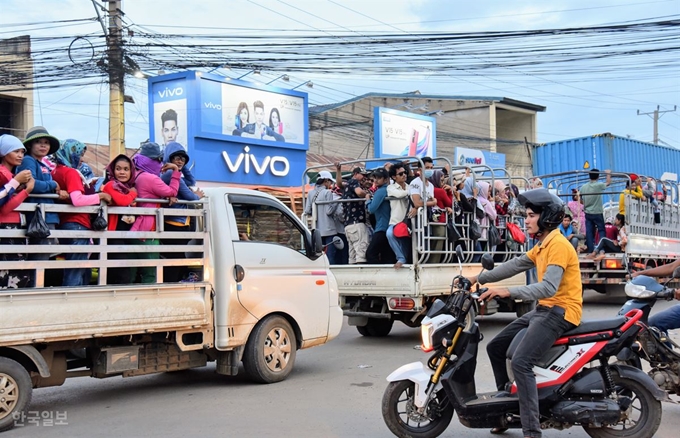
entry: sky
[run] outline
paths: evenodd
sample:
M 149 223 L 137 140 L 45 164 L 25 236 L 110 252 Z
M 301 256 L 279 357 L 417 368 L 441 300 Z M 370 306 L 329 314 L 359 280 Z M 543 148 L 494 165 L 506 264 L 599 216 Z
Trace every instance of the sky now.
M 550 2 L 522 0 L 453 1 L 449 0 L 227 0 L 178 1 L 127 0 L 121 5 L 127 21 L 158 33 L 271 34 L 281 30 L 302 30 L 327 36 L 345 32 L 352 35 L 368 35 L 372 32 L 410 33 L 423 31 L 438 32 L 504 31 L 592 26 L 666 17 L 680 18 L 680 0 L 554 0 Z M 423 74 L 419 77 L 380 76 L 373 74 L 291 74 L 289 84 L 278 84 L 290 87 L 312 80 L 316 86 L 308 90 L 310 104 L 322 104 L 342 101 L 369 92 L 401 93 L 417 90 L 424 94 L 506 97 L 545 106 L 547 111 L 538 115 L 538 142 L 550 142 L 608 132 L 650 142 L 653 137 L 653 120 L 648 116 L 639 114 L 653 111 L 659 105 L 665 112 L 659 122 L 659 137 L 662 143 L 680 148 L 680 110 L 672 112 L 674 106 L 680 104 L 680 59 L 676 57 L 668 71 L 678 73 L 674 75 L 638 74 L 634 60 L 627 65 L 618 63 L 610 68 L 618 74 L 592 75 L 524 74 L 521 67 L 513 68 L 509 75 L 469 71 L 461 64 L 461 75 Z M 42 125 L 59 138 L 76 138 L 89 143 L 107 144 L 108 140 L 108 85 L 103 82 L 96 85 L 37 90 L 34 94 L 35 124 Z M 69 26 L 28 26 L 23 24 L 66 19 L 95 17 L 92 0 L 3 0 L 0 18 L 0 39 L 29 33 L 33 37 L 101 33 L 101 25 L 95 21 Z M 134 97 L 136 104 L 126 104 L 126 144 L 132 148 L 149 137 L 146 80 L 129 77 L 126 81 L 126 93 Z M 286 71 L 262 71 L 265 79 L 274 79 Z M 218 71 L 233 76 L 246 72 Z M 579 68 L 578 61 L 564 68 Z M 475 55 L 475 61 L 483 61 L 483 55 Z M 445 52 L 456 48 L 442 47 Z

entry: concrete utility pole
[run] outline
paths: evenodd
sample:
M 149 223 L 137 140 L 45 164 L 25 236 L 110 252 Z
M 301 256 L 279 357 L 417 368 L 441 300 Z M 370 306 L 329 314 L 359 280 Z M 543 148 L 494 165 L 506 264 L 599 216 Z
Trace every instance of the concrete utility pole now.
M 637 110 L 637 115 L 653 115 L 653 119 L 654 123 L 653 128 L 653 144 L 659 144 L 658 129 L 658 121 L 663 114 L 668 112 L 672 112 L 676 111 L 677 107 L 675 104 L 673 110 L 666 110 L 660 111 L 660 107 L 661 106 L 657 105 L 657 109 L 653 112 L 641 113 L 640 110 Z
M 108 60 L 110 92 L 109 125 L 109 138 L 110 158 L 112 159 L 119 155 L 125 153 L 124 104 L 124 74 L 122 40 L 122 21 L 121 0 L 108 0 L 109 23 L 107 36 Z

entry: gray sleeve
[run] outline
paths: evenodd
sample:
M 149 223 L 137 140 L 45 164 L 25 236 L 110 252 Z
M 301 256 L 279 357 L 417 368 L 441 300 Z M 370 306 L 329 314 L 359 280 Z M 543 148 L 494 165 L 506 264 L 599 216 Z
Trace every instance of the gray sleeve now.
M 497 282 L 511 277 L 515 275 L 535 267 L 533 261 L 525 254 L 522 255 L 499 265 L 491 271 L 486 271 L 481 273 L 478 278 L 479 283 L 481 284 Z
M 564 270 L 562 267 L 555 265 L 549 265 L 547 268 L 542 281 L 540 282 L 529 285 L 512 287 L 508 288 L 512 299 L 519 299 L 527 301 L 551 297 L 555 295 L 563 276 Z

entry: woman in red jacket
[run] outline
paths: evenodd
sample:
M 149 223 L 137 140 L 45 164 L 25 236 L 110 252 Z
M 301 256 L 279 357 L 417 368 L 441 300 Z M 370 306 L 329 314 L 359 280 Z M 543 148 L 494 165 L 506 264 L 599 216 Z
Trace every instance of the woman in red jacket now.
M 102 188 L 102 192 L 109 194 L 112 200 L 110 206 L 132 206 L 138 194 L 134 186 L 136 170 L 131 159 L 123 154 L 119 154 L 107 167 L 105 173 L 106 182 Z M 137 269 L 128 267 L 108 268 L 107 284 L 128 284 L 133 282 Z M 108 221 L 108 231 L 129 231 L 136 220 L 134 215 L 123 215 L 109 214 Z M 108 244 L 117 245 L 136 244 L 137 240 L 121 239 L 109 239 Z M 110 253 L 109 259 L 116 260 L 133 258 L 132 254 L 118 253 Z
M 35 181 L 28 170 L 24 171 L 13 177 L 13 170 L 22 163 L 25 151 L 24 146 L 18 138 L 5 134 L 0 137 L 0 185 L 3 189 L 0 210 L 0 229 L 19 229 L 21 225 L 20 213 L 15 210 L 28 196 L 33 189 Z M 21 288 L 28 287 L 32 282 L 32 272 L 25 270 L 8 270 L 0 268 L 0 289 L 11 288 Z M 6 262 L 26 260 L 26 254 L 16 254 L 10 253 L 3 248 L 0 252 L 0 261 Z M 0 238 L 0 245 L 26 245 L 26 238 Z

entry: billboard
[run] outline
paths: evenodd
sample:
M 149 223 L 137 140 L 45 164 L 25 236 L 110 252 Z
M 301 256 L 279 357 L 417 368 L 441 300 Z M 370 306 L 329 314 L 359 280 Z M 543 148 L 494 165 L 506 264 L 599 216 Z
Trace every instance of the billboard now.
M 189 71 L 180 73 L 155 77 L 149 80 L 149 101 L 151 117 L 150 138 L 162 145 L 170 141 L 177 141 L 187 148 L 193 173 L 199 181 L 244 184 L 263 184 L 275 186 L 298 186 L 304 171 L 308 146 L 308 101 L 306 93 L 235 80 L 219 76 Z
M 374 130 L 375 158 L 382 158 L 413 156 L 422 157 L 427 156 L 436 157 L 436 120 L 432 117 L 384 108 L 376 107 L 374 111 Z
M 456 147 L 454 151 L 454 165 L 461 166 L 466 166 L 485 165 L 491 167 L 492 169 L 505 168 L 506 163 L 505 154 L 460 147 Z

